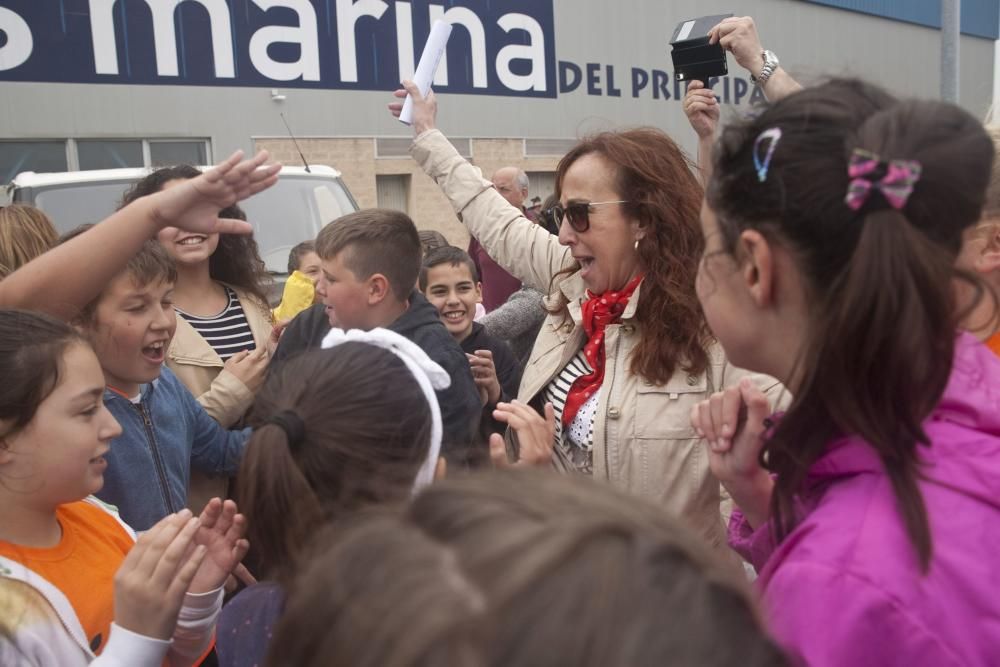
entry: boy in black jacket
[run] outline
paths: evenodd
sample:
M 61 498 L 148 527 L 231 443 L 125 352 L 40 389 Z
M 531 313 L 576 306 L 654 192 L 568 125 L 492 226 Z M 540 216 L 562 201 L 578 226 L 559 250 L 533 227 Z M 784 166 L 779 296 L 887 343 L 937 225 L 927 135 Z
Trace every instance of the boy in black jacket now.
M 516 358 L 506 343 L 488 334 L 483 326 L 474 320 L 476 305 L 482 301 L 481 285 L 473 260 L 465 251 L 452 245 L 429 251 L 424 259 L 420 274 L 419 287 L 431 305 L 436 308 L 441 320 L 467 356 L 483 407 L 483 435 L 487 437 L 491 433 L 503 433 L 507 426 L 493 419 L 492 414 L 497 402 L 509 402 L 517 396 L 522 370 Z
M 378 327 L 387 328 L 412 340 L 449 373 L 452 381 L 449 388 L 438 392 L 444 431 L 443 453 L 454 462 L 463 463 L 485 459 L 486 451 L 470 452 L 480 418 L 481 404 L 465 354 L 441 322 L 436 311 L 419 292 L 413 289 L 419 275 L 422 250 L 414 223 L 403 213 L 391 210 L 373 209 L 347 215 L 326 225 L 316 239 L 316 250 L 321 260 L 322 274 L 316 287 L 320 302 L 297 315 L 284 332 L 271 362 L 271 368 L 307 349 L 317 348 L 331 327 L 368 330 Z

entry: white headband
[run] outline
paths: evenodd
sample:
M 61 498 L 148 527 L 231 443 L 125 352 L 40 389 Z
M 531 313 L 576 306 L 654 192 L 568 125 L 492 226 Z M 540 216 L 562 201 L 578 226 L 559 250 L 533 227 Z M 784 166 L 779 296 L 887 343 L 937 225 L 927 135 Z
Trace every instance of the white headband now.
M 432 482 L 440 453 L 443 434 L 442 418 L 435 390 L 442 390 L 450 387 L 451 381 L 449 374 L 426 354 L 424 350 L 408 339 L 388 329 L 378 328 L 368 331 L 353 329 L 347 331 L 337 328 L 332 328 L 320 344 L 323 349 L 329 349 L 347 342 L 357 342 L 364 343 L 388 350 L 402 360 L 418 383 L 428 402 L 432 418 L 431 440 L 427 457 L 416 475 L 413 486 L 414 493 Z

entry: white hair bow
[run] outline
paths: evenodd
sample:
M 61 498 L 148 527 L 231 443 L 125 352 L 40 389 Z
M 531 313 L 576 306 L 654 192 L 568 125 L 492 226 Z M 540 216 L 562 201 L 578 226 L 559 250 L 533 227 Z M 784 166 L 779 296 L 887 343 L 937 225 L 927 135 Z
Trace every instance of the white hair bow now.
M 323 349 L 329 349 L 347 342 L 357 342 L 364 343 L 388 350 L 402 360 L 418 383 L 428 402 L 432 418 L 431 441 L 427 457 L 416 475 L 413 486 L 414 493 L 432 482 L 441 448 L 443 429 L 441 413 L 435 390 L 442 390 L 450 387 L 451 379 L 448 373 L 428 356 L 425 351 L 413 342 L 399 334 L 384 328 L 377 328 L 367 331 L 352 329 L 347 331 L 337 328 L 332 328 L 320 344 Z

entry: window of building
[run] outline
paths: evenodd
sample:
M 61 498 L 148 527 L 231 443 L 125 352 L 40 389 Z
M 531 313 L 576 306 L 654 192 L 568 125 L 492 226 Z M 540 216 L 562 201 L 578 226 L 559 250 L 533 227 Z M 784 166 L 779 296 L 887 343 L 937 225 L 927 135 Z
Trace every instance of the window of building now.
M 527 172 L 529 179 L 529 188 L 528 201 L 526 201 L 525 206 L 531 206 L 531 199 L 538 196 L 543 203 L 555 190 L 555 172 Z
M 408 208 L 409 175 L 376 175 L 377 203 L 378 207 L 407 212 Z
M 5 184 L 10 182 L 19 173 L 27 171 L 44 172 L 60 172 L 68 170 L 68 162 L 66 141 L 1 141 L 0 147 L 0 183 Z
M 204 139 L 110 139 L 71 139 L 24 141 L 0 141 L 0 184 L 10 183 L 18 173 L 30 171 L 42 173 L 103 169 L 154 167 L 179 164 L 208 165 L 212 159 L 209 141 Z
M 149 162 L 151 167 L 170 166 L 179 164 L 208 165 L 207 142 L 203 141 L 157 141 L 149 140 Z
M 144 166 L 142 140 L 76 140 L 76 147 L 79 170 L 113 169 L 118 168 L 135 168 Z

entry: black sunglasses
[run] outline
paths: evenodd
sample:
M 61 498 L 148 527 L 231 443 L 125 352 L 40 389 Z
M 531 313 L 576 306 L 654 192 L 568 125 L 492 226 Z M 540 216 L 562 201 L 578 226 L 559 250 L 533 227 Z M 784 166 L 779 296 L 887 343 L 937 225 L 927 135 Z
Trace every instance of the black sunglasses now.
M 582 233 L 588 230 L 590 225 L 589 216 L 590 208 L 596 206 L 614 204 L 624 204 L 629 202 L 623 200 L 614 200 L 616 201 L 593 202 L 576 202 L 568 204 L 564 207 L 558 204 L 552 206 L 549 210 L 554 219 L 557 227 L 561 225 L 564 216 L 568 221 L 572 229 L 578 233 Z

